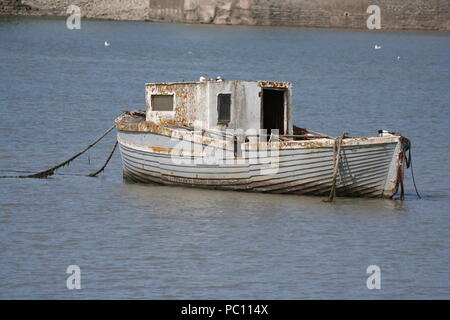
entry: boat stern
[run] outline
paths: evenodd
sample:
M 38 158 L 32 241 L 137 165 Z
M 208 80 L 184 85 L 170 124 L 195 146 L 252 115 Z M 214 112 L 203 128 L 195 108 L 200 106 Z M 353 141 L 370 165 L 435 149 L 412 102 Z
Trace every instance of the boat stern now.
M 404 194 L 404 180 L 405 168 L 409 167 L 409 161 L 406 155 L 411 147 L 411 143 L 409 139 L 403 136 L 399 136 L 398 142 L 393 155 L 386 181 L 383 191 L 382 196 L 384 198 L 391 198 L 395 196 L 398 192 L 400 187 L 400 198 L 403 198 Z M 379 133 L 385 135 L 387 133 Z

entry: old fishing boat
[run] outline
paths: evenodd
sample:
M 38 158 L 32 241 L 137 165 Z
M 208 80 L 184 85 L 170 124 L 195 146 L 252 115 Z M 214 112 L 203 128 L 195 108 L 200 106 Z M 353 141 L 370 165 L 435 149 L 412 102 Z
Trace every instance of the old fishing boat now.
M 287 82 L 253 81 L 227 81 L 220 79 L 201 79 L 195 82 L 155 83 L 146 84 L 146 110 L 126 111 L 116 119 L 117 136 L 122 158 L 124 179 L 137 182 L 274 193 L 377 197 L 391 197 L 397 193 L 400 184 L 403 193 L 403 174 L 407 151 L 410 147 L 409 140 L 399 134 L 380 131 L 377 136 L 361 137 L 351 137 L 347 133 L 337 138 L 297 127 L 293 124 L 292 85 Z

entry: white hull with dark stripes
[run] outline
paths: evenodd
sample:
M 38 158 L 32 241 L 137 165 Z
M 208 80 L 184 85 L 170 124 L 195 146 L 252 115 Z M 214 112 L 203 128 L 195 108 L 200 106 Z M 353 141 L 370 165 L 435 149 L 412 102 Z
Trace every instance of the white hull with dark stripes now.
M 192 151 L 211 146 L 194 139 L 187 140 L 187 143 L 194 145 L 190 150 L 181 152 L 177 147 L 183 139 L 159 133 L 126 131 L 118 130 L 118 140 L 122 157 L 124 179 L 142 183 L 155 183 L 196 187 L 261 192 L 318 195 L 327 195 L 332 187 L 335 153 L 333 139 L 323 139 L 269 143 L 243 143 L 239 145 L 240 153 L 236 155 L 236 146 L 222 149 L 222 155 L 232 161 L 219 163 L 208 163 L 208 159 L 201 159 L 205 156 Z M 336 187 L 336 195 L 341 196 L 390 197 L 397 193 L 399 160 L 402 149 L 402 137 L 393 135 L 383 137 L 347 138 L 342 140 Z M 275 154 L 265 150 L 263 148 L 276 149 Z

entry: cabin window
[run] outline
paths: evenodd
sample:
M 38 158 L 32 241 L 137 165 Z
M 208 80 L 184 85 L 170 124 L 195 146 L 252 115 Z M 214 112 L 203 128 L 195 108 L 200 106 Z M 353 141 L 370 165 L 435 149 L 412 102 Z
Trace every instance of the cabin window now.
M 218 93 L 217 104 L 218 120 L 218 124 L 227 124 L 230 122 L 231 118 L 231 114 L 230 110 L 231 106 L 231 94 L 221 94 L 223 93 L 219 94 Z
M 152 111 L 173 111 L 173 95 L 151 95 L 151 101 Z

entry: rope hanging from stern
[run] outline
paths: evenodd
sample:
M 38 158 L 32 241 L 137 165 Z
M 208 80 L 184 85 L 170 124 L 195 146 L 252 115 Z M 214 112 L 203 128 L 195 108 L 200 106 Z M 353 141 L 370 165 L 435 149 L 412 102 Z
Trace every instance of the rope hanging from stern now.
M 347 136 L 347 132 L 344 132 L 341 137 L 336 138 L 335 140 L 334 149 L 333 174 L 331 188 L 329 196 L 327 200 L 323 200 L 326 202 L 332 202 L 336 196 L 336 192 L 337 176 L 339 172 L 339 167 L 341 155 L 341 147 L 343 139 Z

